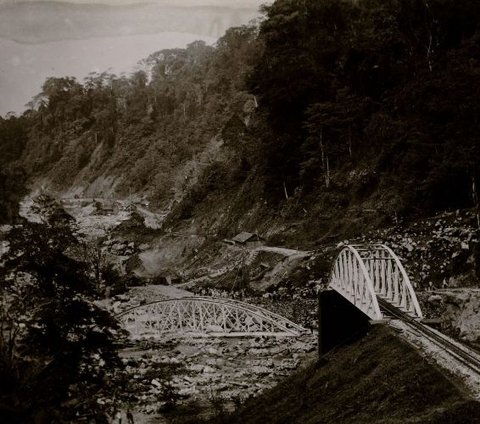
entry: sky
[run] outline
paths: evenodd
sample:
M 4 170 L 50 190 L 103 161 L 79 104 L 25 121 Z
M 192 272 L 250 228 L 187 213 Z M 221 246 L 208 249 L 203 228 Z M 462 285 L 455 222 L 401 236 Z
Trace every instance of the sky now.
M 9 112 L 21 113 L 26 109 L 25 105 L 40 91 L 43 83 L 47 77 L 75 76 L 80 82 L 91 72 L 109 71 L 117 74 L 133 72 L 139 61 L 154 52 L 165 48 L 184 47 L 189 43 L 200 39 L 212 45 L 228 27 L 244 24 L 259 15 L 258 8 L 262 1 L 254 0 L 152 0 L 147 4 L 141 0 L 71 0 L 67 3 L 36 0 L 29 2 L 10 0 L 0 0 L 0 115 L 4 116 Z M 218 8 L 208 8 L 212 6 L 223 6 Z M 133 7 L 124 7 L 126 3 Z M 112 7 L 100 6 L 107 4 Z
M 173 6 L 216 6 L 237 8 L 246 7 L 254 7 L 258 8 L 261 4 L 267 1 L 253 0 L 68 0 L 68 3 L 81 4 L 99 4 L 118 5 L 151 3 L 160 5 Z M 13 4 L 23 2 L 26 0 L 0 0 L 0 4 Z M 47 2 L 53 0 L 27 0 L 30 2 Z

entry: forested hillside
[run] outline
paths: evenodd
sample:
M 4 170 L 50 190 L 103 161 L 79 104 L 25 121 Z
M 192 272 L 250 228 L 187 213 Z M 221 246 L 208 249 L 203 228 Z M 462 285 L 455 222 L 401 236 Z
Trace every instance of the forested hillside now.
M 183 49 L 166 50 L 154 53 L 143 61 L 139 70 L 129 77 L 119 77 L 106 73 L 90 75 L 83 84 L 70 77 L 48 79 L 43 86 L 43 90 L 29 105 L 30 109 L 20 118 L 10 117 L 2 121 L 4 147 L 12 160 L 21 155 L 19 162 L 29 175 L 31 182 L 42 181 L 55 190 L 81 192 L 93 184 L 92 192 L 97 195 L 114 193 L 120 196 L 147 190 L 150 197 L 159 200 L 168 199 L 175 184 L 176 169 L 204 150 L 210 141 L 217 136 L 225 123 L 235 114 L 244 120 L 244 104 L 253 97 L 242 91 L 244 75 L 257 52 L 256 30 L 253 26 L 229 30 L 214 49 L 201 42 L 196 42 Z M 190 176 L 184 173 L 182 184 Z M 17 134 L 13 134 L 17 127 L 21 127 Z
M 268 154 L 270 175 L 275 168 L 286 181 L 290 192 L 300 186 L 305 193 L 322 185 L 327 190 L 347 194 L 341 200 L 348 204 L 363 199 L 374 191 L 383 196 L 375 203 L 387 212 L 409 213 L 418 210 L 471 206 L 471 183 L 478 173 L 476 130 L 478 119 L 479 26 L 480 11 L 478 3 L 471 1 L 400 0 L 390 1 L 363 0 L 352 2 L 325 1 L 315 2 L 277 1 L 267 12 L 268 18 L 262 26 L 261 37 L 267 46 L 250 79 L 251 89 L 260 97 L 271 133 L 262 138 Z M 280 160 L 283 167 L 274 167 Z
M 159 208 L 173 210 L 169 223 L 174 226 L 193 216 L 212 215 L 219 234 L 226 234 L 240 228 L 261 229 L 270 222 L 295 223 L 311 242 L 328 235 L 350 234 L 364 229 L 365 223 L 376 226 L 450 209 L 478 207 L 477 187 L 480 176 L 478 148 L 480 72 L 480 6 L 474 0 L 363 0 L 359 1 L 315 0 L 279 0 L 264 9 L 265 19 L 259 24 L 230 29 L 214 48 L 197 41 L 186 48 L 156 52 L 142 62 L 142 69 L 128 77 L 94 73 L 82 83 L 68 77 L 49 79 L 21 118 L 9 117 L 1 121 L 2 159 L 24 170 L 31 186 L 42 183 L 67 195 L 124 196 L 134 193 L 147 197 Z M 283 240 L 293 235 L 281 228 Z

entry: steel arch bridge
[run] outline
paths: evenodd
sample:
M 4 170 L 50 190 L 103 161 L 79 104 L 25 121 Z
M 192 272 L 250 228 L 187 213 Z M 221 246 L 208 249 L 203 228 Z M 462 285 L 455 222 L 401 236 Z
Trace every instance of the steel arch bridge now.
M 411 316 L 419 319 L 424 318 L 419 303 L 409 278 L 398 256 L 388 247 L 382 244 L 373 244 L 371 245 L 346 245 L 339 253 L 333 266 L 330 278 L 330 286 L 373 320 L 380 320 L 384 317 L 378 304 L 383 300 Z
M 138 306 L 121 313 L 117 317 L 134 339 L 170 333 L 206 334 L 212 336 L 298 336 L 305 332 L 304 328 L 281 316 L 260 307 L 230 299 L 207 297 L 184 297 L 173 299 L 154 302 Z

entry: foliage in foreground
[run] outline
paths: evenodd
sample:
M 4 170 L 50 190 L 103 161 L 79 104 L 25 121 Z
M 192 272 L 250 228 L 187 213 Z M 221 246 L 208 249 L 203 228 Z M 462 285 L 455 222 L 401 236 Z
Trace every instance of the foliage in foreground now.
M 121 376 L 117 368 L 120 363 L 114 342 L 118 334 L 118 326 L 109 313 L 96 306 L 95 301 L 98 297 L 97 287 L 89 272 L 87 265 L 74 259 L 68 253 L 78 242 L 73 229 L 71 216 L 47 202 L 42 209 L 43 221 L 38 223 L 26 222 L 14 227 L 7 235 L 9 250 L 2 258 L 0 265 L 0 421 L 11 424 L 32 422 L 39 423 L 75 422 L 87 418 L 95 418 L 96 422 L 104 422 L 108 413 L 112 412 L 114 390 Z

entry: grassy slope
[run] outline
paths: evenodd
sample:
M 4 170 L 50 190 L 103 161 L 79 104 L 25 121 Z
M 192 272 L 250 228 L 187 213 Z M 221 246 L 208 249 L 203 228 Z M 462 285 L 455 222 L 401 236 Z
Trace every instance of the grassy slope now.
M 480 403 L 470 400 L 437 369 L 429 364 L 419 356 L 417 352 L 394 336 L 389 330 L 381 326 L 375 326 L 365 338 L 353 345 L 345 347 L 318 364 L 314 364 L 294 375 L 260 397 L 247 402 L 242 409 L 226 419 L 225 423 L 259 424 L 274 423 L 280 424 L 339 423 L 343 424 L 402 423 L 457 424 L 480 423 Z

